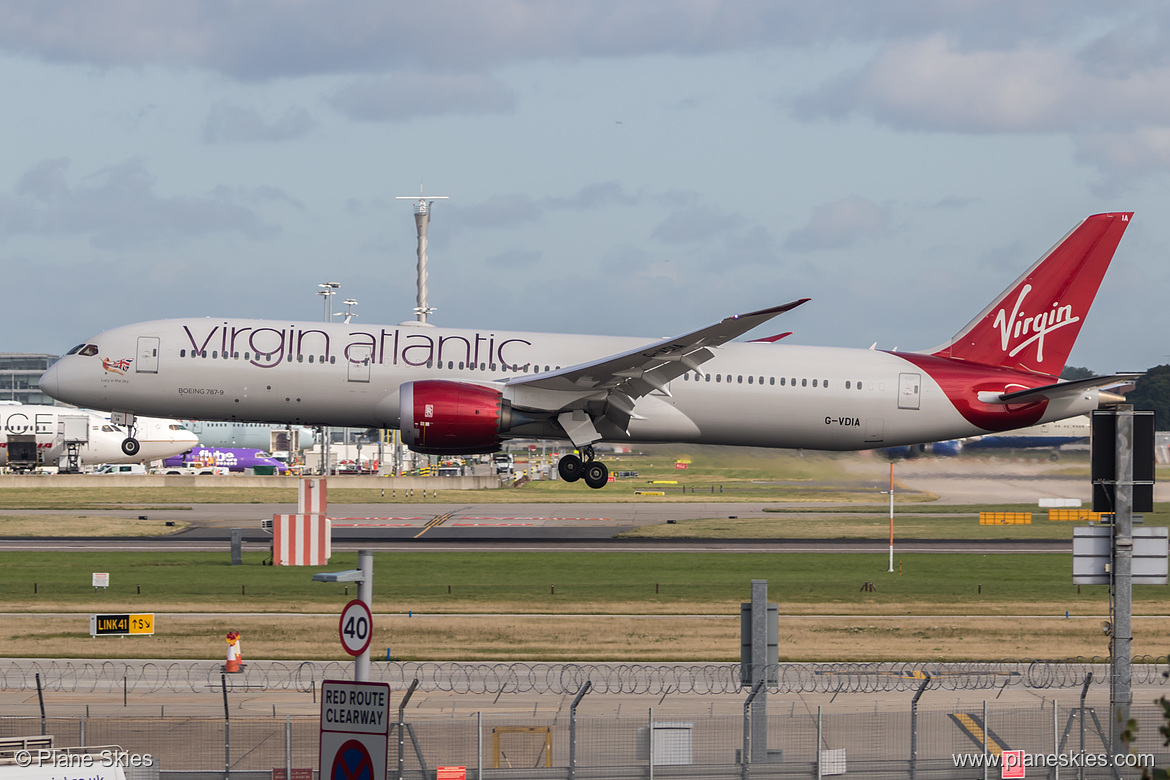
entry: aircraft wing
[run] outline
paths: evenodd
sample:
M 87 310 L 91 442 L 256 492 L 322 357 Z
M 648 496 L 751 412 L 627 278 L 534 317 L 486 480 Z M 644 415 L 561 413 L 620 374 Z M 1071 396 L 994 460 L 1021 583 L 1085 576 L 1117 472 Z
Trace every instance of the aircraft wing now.
M 594 416 L 604 416 L 624 430 L 634 413 L 635 400 L 656 391 L 669 395 L 667 383 L 688 371 L 698 371 L 700 366 L 714 356 L 714 349 L 779 315 L 793 309 L 809 300 L 804 298 L 786 304 L 754 312 L 729 317 L 719 322 L 685 334 L 651 343 L 636 349 L 554 371 L 509 379 L 505 383 L 506 393 L 515 407 L 543 411 L 581 410 L 591 407 Z
M 1001 403 L 1010 404 L 1028 403 L 1044 399 L 1053 400 L 1059 397 L 1070 394 L 1078 394 L 1086 388 L 1101 388 L 1116 385 L 1133 380 L 1142 374 L 1117 374 L 1113 375 L 1074 380 L 998 395 L 996 401 Z M 1121 401 L 1125 401 L 1123 397 L 1117 396 Z

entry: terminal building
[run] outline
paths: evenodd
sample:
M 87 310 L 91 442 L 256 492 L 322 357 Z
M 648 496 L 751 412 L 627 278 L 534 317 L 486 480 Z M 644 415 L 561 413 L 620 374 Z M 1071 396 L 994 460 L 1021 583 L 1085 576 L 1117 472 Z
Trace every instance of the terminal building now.
M 24 404 L 35 404 L 58 405 L 56 401 L 42 392 L 38 385 L 39 378 L 59 357 L 58 355 L 27 353 L 14 353 L 0 352 L 0 400 L 13 401 Z

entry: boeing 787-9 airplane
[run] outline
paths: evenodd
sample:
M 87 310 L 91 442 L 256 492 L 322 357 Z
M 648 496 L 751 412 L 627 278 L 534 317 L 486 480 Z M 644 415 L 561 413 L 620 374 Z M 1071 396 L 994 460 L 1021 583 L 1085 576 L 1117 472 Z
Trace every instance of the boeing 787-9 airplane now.
M 873 449 L 999 432 L 1079 415 L 1124 398 L 1101 389 L 1121 381 L 1115 376 L 1063 382 L 1058 378 L 1132 214 L 1116 213 L 1087 217 L 947 343 L 922 353 L 802 346 L 769 339 L 733 343 L 736 338 L 807 301 L 803 299 L 726 319 L 670 339 L 655 339 L 440 328 L 410 323 L 386 327 L 244 319 L 168 319 L 125 326 L 100 333 L 74 348 L 43 375 L 41 390 L 65 402 L 122 413 L 131 425 L 136 415 L 275 423 L 400 429 L 405 443 L 421 454 L 492 453 L 511 437 L 567 439 L 580 454 L 565 455 L 558 464 L 561 477 L 599 488 L 607 482 L 607 466 L 593 458 L 596 442 L 674 442 L 829 450 Z M 132 435 L 122 444 L 128 453 L 138 446 Z

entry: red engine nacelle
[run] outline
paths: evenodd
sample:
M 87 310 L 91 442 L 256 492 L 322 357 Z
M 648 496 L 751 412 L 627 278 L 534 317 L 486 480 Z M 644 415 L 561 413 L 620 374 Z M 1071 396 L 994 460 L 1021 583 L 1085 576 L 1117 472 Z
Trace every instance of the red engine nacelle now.
M 403 384 L 400 389 L 400 427 L 403 442 L 413 451 L 428 454 L 476 454 L 493 452 L 500 449 L 502 441 L 501 433 L 509 428 L 509 410 L 505 407 L 500 390 L 480 385 L 446 380 L 423 380 Z

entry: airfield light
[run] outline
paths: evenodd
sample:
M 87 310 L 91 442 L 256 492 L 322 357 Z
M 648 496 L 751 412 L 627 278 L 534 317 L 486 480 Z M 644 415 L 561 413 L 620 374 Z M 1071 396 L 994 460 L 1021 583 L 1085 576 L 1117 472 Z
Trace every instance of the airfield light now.
M 343 312 L 338 312 L 335 316 L 344 316 L 343 322 L 347 324 L 351 322 L 352 318 L 358 316 L 352 309 L 359 303 L 356 299 L 348 298 L 343 301 L 343 302 L 347 309 Z

